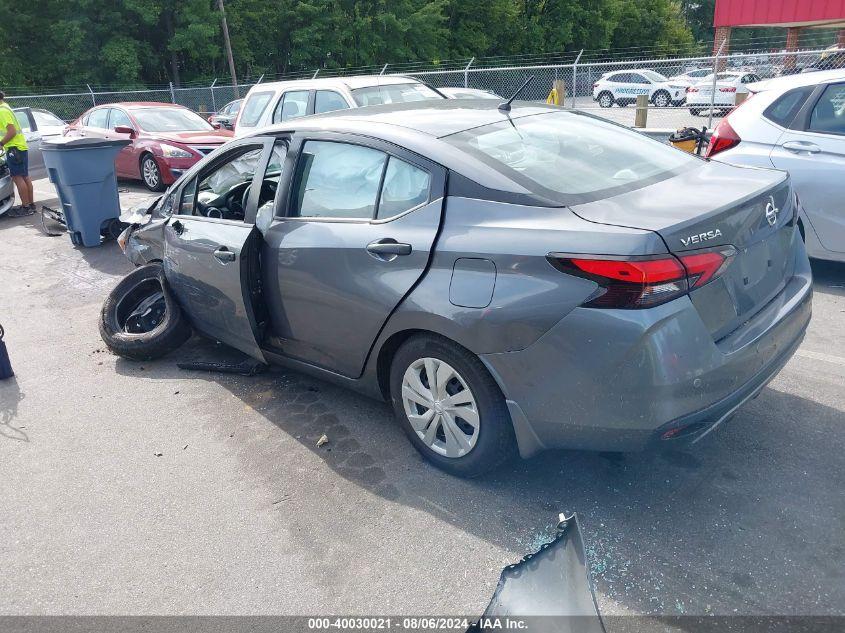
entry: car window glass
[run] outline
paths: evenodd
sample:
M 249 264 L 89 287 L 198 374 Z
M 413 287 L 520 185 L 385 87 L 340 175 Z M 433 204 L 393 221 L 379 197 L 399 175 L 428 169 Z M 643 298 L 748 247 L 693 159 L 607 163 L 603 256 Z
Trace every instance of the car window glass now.
M 777 99 L 764 111 L 763 116 L 775 123 L 784 127 L 788 127 L 791 123 L 803 105 L 813 88 L 814 87 L 810 86 L 792 90 L 787 92 Z
M 262 187 L 259 196 L 258 209 L 267 204 L 273 205 L 280 181 L 288 146 L 287 141 L 277 141 L 274 146 L 266 169 L 262 183 Z
M 309 97 L 309 90 L 302 90 L 300 91 L 292 91 L 284 93 L 277 105 L 273 115 L 273 122 L 276 123 L 282 122 L 306 115 Z
M 17 120 L 19 124 L 22 131 L 27 132 L 31 130 L 31 126 L 29 118 L 25 111 L 14 111 Z
M 430 177 L 429 173 L 415 166 L 390 156 L 385 174 L 377 214 L 377 218 L 388 218 L 402 213 L 420 205 L 428 200 L 430 185 Z
M 352 94 L 355 101 L 360 107 L 383 104 L 412 102 L 442 99 L 441 95 L 426 85 L 419 83 L 401 83 L 399 84 L 389 84 L 359 88 L 352 90 Z
M 373 218 L 379 185 L 386 160 L 386 154 L 370 148 L 344 143 L 317 141 L 306 141 L 298 160 L 291 215 L 303 217 L 364 218 Z
M 243 221 L 246 202 L 248 198 L 248 191 L 255 175 L 263 147 L 248 146 L 240 149 L 223 164 L 215 167 L 209 172 L 202 172 L 185 186 L 179 208 L 179 215 L 194 215 Z
M 267 106 L 273 94 L 272 92 L 261 92 L 253 94 L 246 100 L 238 122 L 238 126 L 243 127 L 252 127 L 256 125 Z
M 558 111 L 478 127 L 442 139 L 478 158 L 507 176 L 533 190 L 538 186 L 548 191 L 550 196 L 560 200 L 560 194 L 572 196 L 617 190 L 626 191 L 646 186 L 650 180 L 665 178 L 700 165 L 699 159 L 611 123 L 587 118 L 576 113 Z
M 828 85 L 816 104 L 811 114 L 809 129 L 816 132 L 839 134 L 845 134 L 845 84 Z
M 107 125 L 109 109 L 105 108 L 103 108 L 92 111 L 89 115 L 87 126 L 94 128 L 106 129 Z
M 650 83 L 644 76 L 634 73 L 630 74 L 630 80 L 632 83 L 645 84 Z
M 315 113 L 322 113 L 345 109 L 349 107 L 344 98 L 338 93 L 334 91 L 324 90 L 317 90 L 315 97 Z
M 34 110 L 33 109 L 32 114 L 38 128 L 63 126 L 66 124 L 61 119 L 49 112 L 45 112 Z
M 607 79 L 607 81 L 618 83 L 624 83 L 628 82 L 628 73 L 616 73 L 618 74 L 610 75 Z
M 130 119 L 128 115 L 122 110 L 116 108 L 112 110 L 110 121 L 110 127 L 113 129 L 120 126 L 127 127 L 133 127 Z

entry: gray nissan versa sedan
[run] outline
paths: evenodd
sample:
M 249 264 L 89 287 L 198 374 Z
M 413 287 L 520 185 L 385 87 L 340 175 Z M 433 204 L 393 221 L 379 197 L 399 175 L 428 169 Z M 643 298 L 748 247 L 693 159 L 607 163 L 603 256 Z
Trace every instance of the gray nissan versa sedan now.
M 801 341 L 811 316 L 811 273 L 796 223 L 797 202 L 786 173 L 705 161 L 603 120 L 579 112 L 517 101 L 508 113 L 490 101 L 443 101 L 364 109 L 292 121 L 225 145 L 187 172 L 121 239 L 128 257 L 142 266 L 122 281 L 104 304 L 100 330 L 112 351 L 137 359 L 161 355 L 183 343 L 193 328 L 265 362 L 295 368 L 391 402 L 401 425 L 422 456 L 450 473 L 469 477 L 495 468 L 517 452 L 525 457 L 553 447 L 623 451 L 700 439 L 761 390 L 785 364 Z

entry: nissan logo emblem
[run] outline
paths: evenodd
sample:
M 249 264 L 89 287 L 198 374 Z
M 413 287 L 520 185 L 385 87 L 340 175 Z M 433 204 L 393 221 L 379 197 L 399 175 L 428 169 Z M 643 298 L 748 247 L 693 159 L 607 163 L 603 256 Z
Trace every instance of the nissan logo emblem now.
M 765 215 L 766 219 L 770 226 L 774 226 L 777 222 L 777 214 L 779 210 L 775 205 L 774 198 L 770 196 L 770 201 L 766 204 L 765 211 Z

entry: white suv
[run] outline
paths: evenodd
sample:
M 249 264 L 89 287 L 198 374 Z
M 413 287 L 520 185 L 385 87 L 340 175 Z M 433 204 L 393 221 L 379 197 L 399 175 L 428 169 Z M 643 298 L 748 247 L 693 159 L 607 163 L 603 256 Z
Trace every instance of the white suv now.
M 250 88 L 235 124 L 235 136 L 240 137 L 251 133 L 257 129 L 303 116 L 372 105 L 439 99 L 445 99 L 444 95 L 429 86 L 409 77 L 371 75 L 259 83 Z
M 636 70 L 632 71 L 617 71 L 606 73 L 593 86 L 593 100 L 598 102 L 601 107 L 608 108 L 615 103 L 622 107 L 635 103 L 638 95 L 648 95 L 649 101 L 657 107 L 667 107 L 673 105 L 680 105 L 685 101 L 686 86 L 680 83 L 674 83 L 661 74 L 651 70 Z

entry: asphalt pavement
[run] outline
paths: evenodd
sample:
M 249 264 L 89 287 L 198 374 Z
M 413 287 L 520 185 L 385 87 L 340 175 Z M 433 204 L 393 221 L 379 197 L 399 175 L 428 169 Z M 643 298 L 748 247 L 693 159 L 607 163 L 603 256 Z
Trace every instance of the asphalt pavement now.
M 606 614 L 845 614 L 845 467 L 845 266 L 815 263 L 814 317 L 804 344 L 778 377 L 754 400 L 693 450 L 667 453 L 610 454 L 558 451 L 516 464 L 484 479 L 465 481 L 438 472 L 420 459 L 394 421 L 388 406 L 294 372 L 280 370 L 252 377 L 187 372 L 176 368 L 179 359 L 224 359 L 230 354 L 223 346 L 197 338 L 170 356 L 154 362 L 130 362 L 111 355 L 100 340 L 96 322 L 105 295 L 131 267 L 113 242 L 98 248 L 74 248 L 66 236 L 46 237 L 32 218 L 0 218 L 0 316 L 16 377 L 0 383 L 0 614 L 479 614 L 491 596 L 501 569 L 547 541 L 558 511 L 579 512 L 601 611 Z M 54 195 L 43 181 L 37 186 L 41 201 Z M 316 446 L 323 433 L 330 442 Z

